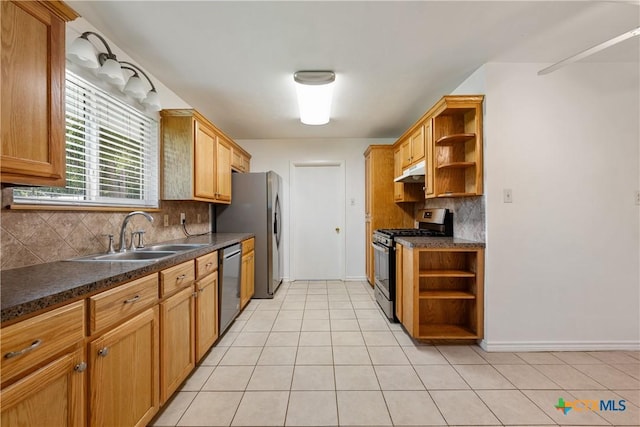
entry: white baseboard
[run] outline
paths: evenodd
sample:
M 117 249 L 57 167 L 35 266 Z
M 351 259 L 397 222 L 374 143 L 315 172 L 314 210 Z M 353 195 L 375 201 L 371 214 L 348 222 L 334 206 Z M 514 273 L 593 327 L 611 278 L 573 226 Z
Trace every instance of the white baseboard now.
M 570 341 L 566 342 L 556 341 L 532 341 L 528 342 L 524 341 L 490 341 L 482 340 L 480 344 L 481 348 L 488 352 L 526 352 L 549 351 L 598 351 L 621 350 L 640 351 L 640 341 Z
M 344 281 L 350 281 L 348 282 L 355 281 L 367 281 L 367 280 L 366 276 L 348 276 L 346 277 L 345 277 Z

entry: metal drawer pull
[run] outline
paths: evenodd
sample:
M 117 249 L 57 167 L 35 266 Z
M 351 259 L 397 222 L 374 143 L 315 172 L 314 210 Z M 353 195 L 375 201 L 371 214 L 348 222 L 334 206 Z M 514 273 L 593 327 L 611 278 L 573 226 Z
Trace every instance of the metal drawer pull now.
M 207 269 L 211 267 L 213 264 L 213 262 L 208 262 L 205 266 Z
M 182 274 L 176 277 L 176 281 L 185 279 L 186 278 L 186 274 Z
M 98 351 L 98 355 L 104 357 L 106 357 L 109 353 L 109 349 L 108 347 L 104 347 Z
M 139 300 L 140 299 L 140 295 L 137 295 L 133 297 L 129 299 L 123 301 L 124 304 L 133 303 Z
M 86 362 L 81 362 L 74 367 L 74 371 L 79 372 L 83 372 L 86 370 L 87 366 Z
M 205 291 L 205 288 L 199 288 L 198 291 L 202 293 L 203 292 Z
M 6 359 L 10 359 L 15 357 L 20 356 L 33 350 L 40 346 L 42 344 L 42 340 L 40 339 L 36 339 L 38 340 L 33 341 L 31 345 L 30 346 L 19 351 L 13 351 L 5 354 L 4 357 Z

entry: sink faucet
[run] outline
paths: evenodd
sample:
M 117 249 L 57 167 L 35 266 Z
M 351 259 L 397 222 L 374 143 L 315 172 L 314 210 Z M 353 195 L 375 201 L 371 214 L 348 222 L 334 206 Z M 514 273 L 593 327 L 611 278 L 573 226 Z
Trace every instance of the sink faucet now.
M 119 252 L 126 252 L 127 249 L 126 246 L 125 234 L 128 223 L 131 218 L 136 215 L 141 215 L 145 217 L 149 222 L 153 223 L 154 220 L 152 216 L 147 213 L 140 211 L 133 211 L 126 215 L 122 223 L 120 231 L 120 241 Z M 133 235 L 132 238 L 133 240 Z

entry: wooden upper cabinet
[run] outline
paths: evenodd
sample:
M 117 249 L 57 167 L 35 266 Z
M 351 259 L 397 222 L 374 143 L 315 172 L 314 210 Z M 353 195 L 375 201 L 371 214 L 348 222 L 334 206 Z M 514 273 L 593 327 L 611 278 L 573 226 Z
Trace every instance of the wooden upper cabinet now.
M 232 170 L 239 172 L 250 172 L 250 160 L 251 156 L 245 151 L 235 144 L 232 148 L 232 155 L 231 166 Z
M 64 98 L 65 76 L 65 22 L 75 19 L 78 15 L 62 2 L 29 1 L 2 1 L 1 6 L 1 116 L 0 122 L 1 132 L 0 180 L 4 183 L 31 185 L 65 186 L 65 115 Z
M 401 163 L 401 169 L 405 169 L 424 159 L 425 155 L 425 147 L 424 130 L 421 124 L 406 140 L 400 143 L 400 150 L 402 162 Z
M 162 120 L 162 188 L 161 192 L 163 200 L 193 200 L 227 204 L 231 202 L 231 186 L 232 152 L 235 143 L 225 135 L 203 116 L 194 110 L 162 110 L 161 114 Z

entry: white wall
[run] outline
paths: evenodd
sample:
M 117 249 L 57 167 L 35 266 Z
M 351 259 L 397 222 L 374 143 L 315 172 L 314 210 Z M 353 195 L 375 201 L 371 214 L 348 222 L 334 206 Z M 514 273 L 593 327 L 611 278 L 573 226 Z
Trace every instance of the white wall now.
M 370 144 L 391 144 L 395 141 L 391 139 L 310 139 L 308 140 L 236 140 L 240 145 L 252 154 L 251 171 L 258 172 L 273 170 L 283 178 L 284 205 L 283 210 L 284 229 L 283 236 L 285 242 L 284 277 L 290 278 L 290 219 L 289 215 L 290 199 L 290 163 L 297 161 L 343 161 L 345 166 L 346 183 L 345 194 L 346 202 L 345 223 L 346 257 L 345 280 L 365 280 L 364 182 L 364 151 Z
M 639 67 L 637 63 L 583 63 L 570 65 L 546 76 L 538 76 L 536 72 L 549 64 L 520 64 L 488 63 L 460 86 L 466 92 L 485 91 L 485 181 L 487 226 L 485 330 L 484 346 L 490 350 L 602 349 L 640 348 L 640 207 L 634 204 L 634 192 L 640 188 Z M 513 190 L 513 204 L 502 203 L 502 192 L 506 187 Z

